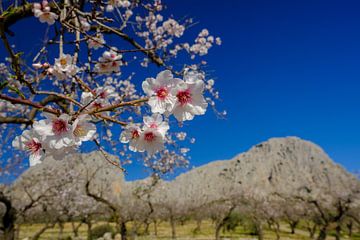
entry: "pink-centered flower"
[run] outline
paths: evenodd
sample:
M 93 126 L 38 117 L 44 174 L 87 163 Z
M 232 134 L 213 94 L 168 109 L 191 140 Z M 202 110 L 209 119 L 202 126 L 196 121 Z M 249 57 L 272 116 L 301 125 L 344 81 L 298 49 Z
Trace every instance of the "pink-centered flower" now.
M 154 129 L 161 133 L 164 138 L 166 134 L 166 133 L 169 129 L 169 125 L 167 122 L 163 121 L 163 119 L 162 115 L 156 113 L 151 116 L 146 116 L 143 118 L 144 124 L 144 129 L 148 129 L 149 128 Z
M 76 118 L 72 125 L 72 130 L 74 138 L 74 140 L 76 145 L 80 145 L 84 141 L 88 141 L 93 139 L 96 133 L 96 128 L 95 124 L 91 123 L 91 117 L 88 115 L 81 115 Z
M 201 80 L 190 82 L 181 82 L 172 90 L 172 94 L 176 96 L 176 104 L 171 112 L 175 117 L 179 121 L 192 120 L 195 115 L 201 115 L 205 114 L 208 103 L 206 101 L 203 95 L 204 87 L 204 82 Z
M 63 114 L 58 117 L 54 115 L 50 114 L 43 113 L 46 119 L 35 122 L 33 126 L 35 132 L 41 136 L 44 143 L 46 143 L 49 148 L 57 149 L 61 149 L 61 148 L 70 146 L 74 144 L 74 138 L 72 132 L 72 127 L 69 123 L 71 116 L 67 115 L 68 114 Z
M 140 136 L 142 132 L 139 126 L 135 124 L 128 124 L 124 130 L 122 132 L 120 136 L 120 141 L 123 143 L 129 143 L 129 148 L 131 151 L 138 152 L 142 152 L 145 150 L 142 148 L 140 148 L 139 144 Z
M 15 137 L 15 138 L 12 143 L 12 146 L 19 149 L 19 150 L 26 151 L 29 155 L 29 160 L 30 166 L 33 166 L 37 164 L 41 163 L 45 155 L 43 145 L 40 140 L 40 136 L 33 131 L 31 130 L 26 130 L 19 136 Z
M 41 23 L 45 23 L 45 22 L 49 25 L 50 25 L 54 24 L 56 19 L 58 19 L 58 15 L 52 12 L 50 6 L 49 6 L 47 1 L 42 1 L 42 3 L 35 3 L 34 2 L 32 11 L 33 11 L 35 17 L 39 18 L 39 20 Z
M 167 70 L 161 72 L 157 75 L 156 79 L 152 78 L 148 78 L 142 83 L 142 87 L 145 93 L 150 97 L 148 103 L 150 106 L 153 113 L 161 113 L 170 112 L 173 108 L 176 102 L 176 97 L 171 93 L 172 89 L 182 80 L 173 77 L 171 71 Z
M 143 150 L 145 151 L 150 155 L 152 155 L 159 151 L 163 150 L 164 148 L 164 144 L 165 140 L 163 135 L 162 134 L 158 129 L 152 128 L 145 128 L 141 134 L 139 138 L 138 144 L 138 148 Z
M 73 63 L 73 58 L 71 55 L 67 54 L 55 59 L 55 61 L 54 66 L 48 71 L 52 74 L 59 80 L 64 80 L 73 76 L 78 72 L 79 68 L 74 64 Z
M 95 36 L 97 37 L 89 38 L 87 42 L 88 43 L 88 47 L 91 49 L 92 48 L 96 50 L 99 48 L 102 48 L 105 43 L 105 42 L 104 38 L 102 34 L 99 33 Z
M 117 50 L 118 49 L 114 48 L 109 51 L 105 51 L 102 56 L 98 59 L 98 63 L 95 64 L 95 67 L 94 71 L 100 74 L 108 74 L 120 72 L 120 67 L 122 64 L 122 55 L 116 52 Z

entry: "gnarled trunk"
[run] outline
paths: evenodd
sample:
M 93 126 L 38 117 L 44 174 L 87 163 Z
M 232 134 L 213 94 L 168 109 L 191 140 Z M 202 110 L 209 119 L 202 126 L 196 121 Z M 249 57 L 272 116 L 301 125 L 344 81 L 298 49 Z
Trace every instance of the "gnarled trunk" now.
M 58 238 L 59 240 L 63 239 L 63 235 L 64 225 L 61 221 L 58 222 L 59 228 Z
M 0 202 L 4 204 L 6 209 L 5 208 L 5 213 L 1 219 L 2 223 L 2 227 L 0 230 L 3 234 L 3 239 L 6 240 L 14 240 L 15 238 L 15 228 L 16 214 L 16 210 L 12 205 L 11 200 L 7 197 L 1 192 L 0 193 Z M 0 235 L 1 237 L 1 232 Z
M 154 225 L 154 235 L 157 236 L 158 234 L 157 225 L 157 221 L 155 220 L 153 221 Z
M 299 221 L 289 221 L 289 225 L 291 230 L 291 234 L 295 234 L 295 230 L 297 225 L 298 225 Z
M 309 237 L 312 239 L 314 239 L 315 234 L 317 227 L 317 226 L 315 223 L 312 227 L 310 223 L 307 224 L 307 229 L 309 233 Z
M 121 222 L 120 227 L 121 225 L 121 232 L 120 230 L 121 238 L 123 240 L 127 240 L 127 230 L 125 222 Z
M 339 223 L 338 225 L 337 225 L 335 230 L 336 230 L 335 238 L 336 240 L 340 240 L 341 238 L 341 227 Z
M 275 226 L 275 230 L 276 238 L 278 240 L 280 239 L 280 224 L 276 221 L 274 222 Z
M 193 231 L 194 234 L 199 233 L 201 230 L 201 224 L 202 220 L 197 220 L 196 222 L 196 226 L 194 230 Z
M 82 222 L 81 222 L 77 225 L 76 226 L 74 222 L 70 223 L 72 224 L 72 229 L 75 237 L 78 237 L 79 236 L 78 231 L 82 224 Z
M 54 224 L 48 224 L 48 223 L 44 225 L 43 228 L 42 228 L 31 237 L 31 240 L 38 240 L 43 233 L 48 229 L 54 227 Z
M 348 231 L 348 235 L 350 239 L 352 237 L 353 229 L 353 222 L 351 221 L 346 224 L 346 226 Z
M 325 225 L 321 227 L 319 235 L 317 239 L 318 240 L 325 240 L 327 236 L 327 233 L 328 225 Z
M 256 234 L 257 235 L 259 240 L 263 240 L 264 238 L 263 230 L 263 226 L 262 226 L 261 222 L 255 222 L 255 226 Z
M 176 230 L 175 221 L 172 215 L 170 218 L 170 222 L 172 234 L 172 239 L 176 239 Z
M 91 228 L 92 230 L 92 225 L 91 221 L 87 221 L 86 223 L 87 227 L 87 238 L 88 240 L 92 240 L 92 233 Z
M 220 240 L 220 233 L 223 226 L 223 222 L 222 222 L 218 224 L 216 224 L 215 233 L 215 238 L 216 240 Z

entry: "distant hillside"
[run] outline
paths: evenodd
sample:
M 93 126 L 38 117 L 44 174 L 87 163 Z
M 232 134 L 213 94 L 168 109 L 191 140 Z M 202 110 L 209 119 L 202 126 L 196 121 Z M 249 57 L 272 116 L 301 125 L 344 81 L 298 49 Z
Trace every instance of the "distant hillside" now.
M 179 176 L 173 181 L 170 184 L 184 192 L 185 195 L 193 195 L 190 193 L 200 191 L 207 195 L 211 198 L 223 193 L 234 191 L 254 191 L 259 192 L 264 195 L 276 192 L 281 194 L 288 195 L 297 194 L 300 189 L 316 190 L 320 189 L 325 192 L 335 191 L 339 192 L 354 187 L 359 188 L 359 182 L 355 176 L 347 172 L 344 168 L 333 162 L 325 152 L 320 147 L 313 143 L 296 137 L 288 137 L 284 138 L 273 138 L 268 140 L 253 147 L 248 151 L 238 155 L 230 160 L 216 161 L 191 170 Z

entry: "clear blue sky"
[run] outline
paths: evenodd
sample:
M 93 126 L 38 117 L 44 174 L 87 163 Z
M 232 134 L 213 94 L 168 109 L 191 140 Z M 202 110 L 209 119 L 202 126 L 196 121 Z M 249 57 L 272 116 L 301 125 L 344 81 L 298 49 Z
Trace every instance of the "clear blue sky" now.
M 300 1 L 236 0 L 215 1 L 209 0 L 190 0 L 172 1 L 165 1 L 175 17 L 191 16 L 199 22 L 196 31 L 206 26 L 210 32 L 222 38 L 224 45 L 212 49 L 206 58 L 216 80 L 216 87 L 220 90 L 222 101 L 219 105 L 219 110 L 226 109 L 228 113 L 228 120 L 217 120 L 215 115 L 211 113 L 197 118 L 185 127 L 197 140 L 191 151 L 192 165 L 198 166 L 214 160 L 228 159 L 239 153 L 247 150 L 253 145 L 272 137 L 296 136 L 315 142 L 325 149 L 331 158 L 351 171 L 360 169 L 360 93 L 360 24 L 360 1 L 332 1 L 304 0 Z M 144 176 L 144 171 L 135 164 L 127 167 L 129 172 L 128 180 Z
M 214 114 L 198 117 L 186 127 L 197 140 L 191 151 L 192 165 L 198 166 L 214 160 L 228 159 L 258 143 L 273 137 L 296 136 L 315 142 L 323 148 L 333 160 L 351 171 L 360 170 L 360 1 L 305 0 L 301 1 L 235 0 L 216 1 L 184 0 L 181 1 L 168 1 L 167 5 L 176 17 L 190 16 L 200 23 L 198 27 L 207 27 L 211 33 L 221 36 L 224 44 L 220 47 L 211 49 L 206 59 L 209 64 L 209 69 L 214 70 L 213 76 L 217 77 L 216 86 L 221 92 L 222 103 L 218 107 L 227 109 L 228 115 L 227 120 L 217 120 Z M 130 173 L 137 172 L 138 166 L 132 165 L 128 179 L 135 179 L 139 175 Z

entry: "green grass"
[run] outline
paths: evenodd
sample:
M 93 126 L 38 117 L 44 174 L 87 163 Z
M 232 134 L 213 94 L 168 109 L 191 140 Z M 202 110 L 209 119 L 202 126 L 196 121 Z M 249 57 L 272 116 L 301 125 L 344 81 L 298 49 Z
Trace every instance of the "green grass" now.
M 187 221 L 184 225 L 178 224 L 176 227 L 177 239 L 194 239 L 201 240 L 214 239 L 214 225 L 209 221 L 202 222 L 201 231 L 197 234 L 193 234 L 193 230 L 196 226 L 196 222 L 192 221 Z M 139 236 L 135 239 L 141 240 L 162 239 L 171 239 L 171 229 L 169 223 L 163 222 L 158 225 L 158 236 L 154 236 L 154 226 L 152 223 L 149 228 L 149 235 L 145 236 Z M 288 225 L 282 223 L 280 235 L 281 235 L 281 239 L 284 239 L 311 240 L 308 236 L 308 232 L 301 229 L 296 229 L 296 234 L 290 234 L 289 231 Z M 234 232 L 229 232 L 221 233 L 221 237 L 229 239 L 257 239 L 256 237 L 249 234 L 250 233 L 241 226 L 236 228 Z M 20 226 L 20 239 L 31 236 L 43 226 L 42 224 L 24 224 Z M 48 240 L 57 239 L 59 230 L 58 225 L 53 228 L 48 230 L 41 236 L 40 240 Z M 66 223 L 63 234 L 63 238 L 70 236 L 73 237 L 71 223 Z M 275 232 L 265 228 L 265 239 L 276 239 Z M 87 229 L 85 224 L 79 228 L 79 235 L 85 239 L 87 235 Z M 127 224 L 128 232 L 131 236 L 132 223 Z M 354 233 L 354 237 L 351 239 L 356 239 L 360 240 L 360 234 Z M 330 232 L 328 239 L 335 239 Z M 104 222 L 100 222 L 94 225 L 104 224 Z M 343 239 L 349 239 L 345 234 Z M 141 233 L 144 229 L 140 229 Z

